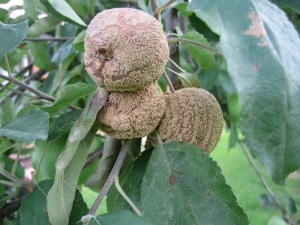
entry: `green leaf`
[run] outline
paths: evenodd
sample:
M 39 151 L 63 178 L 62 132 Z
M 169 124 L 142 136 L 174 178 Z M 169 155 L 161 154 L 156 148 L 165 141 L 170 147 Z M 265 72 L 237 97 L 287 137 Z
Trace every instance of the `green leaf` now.
M 192 73 L 186 72 L 181 72 L 177 73 L 177 74 L 182 83 L 185 88 L 193 87 L 200 88 L 200 83 L 196 76 Z
M 43 140 L 47 139 L 48 133 L 48 125 L 49 115 L 39 109 L 34 109 L 29 112 L 29 113 L 22 117 L 9 122 L 4 123 L 0 130 L 0 134 L 1 134 L 15 141 L 28 143 L 38 139 L 42 139 Z
M 47 176 L 47 178 L 52 179 L 54 179 L 55 175 L 55 164 L 59 156 L 63 151 L 65 148 L 66 142 L 69 134 L 65 134 L 50 142 L 48 142 L 44 140 L 37 140 L 35 143 L 34 150 L 34 154 L 37 158 L 40 164 L 40 169 L 42 170 L 43 174 Z M 42 159 L 43 156 L 43 161 Z
M 35 36 L 40 36 L 40 35 L 48 32 L 51 31 L 55 30 L 57 23 L 58 25 L 61 21 L 57 18 L 53 16 L 50 15 L 50 16 L 45 17 L 38 20 L 37 21 L 37 22 L 32 25 L 31 26 L 27 35 L 28 36 L 30 37 Z
M 144 218 L 136 215 L 134 214 L 132 214 L 132 212 L 128 210 L 123 210 L 125 211 L 115 212 L 111 212 L 100 215 L 96 217 L 96 219 L 98 222 L 98 223 L 92 218 L 89 223 L 89 225 L 100 225 L 98 224 L 105 225 L 116 225 L 114 224 L 123 225 L 151 225 L 151 223 Z
M 299 137 L 300 129 L 300 103 L 299 99 L 300 93 L 300 81 L 299 77 L 300 71 L 300 43 L 299 36 L 283 11 L 271 3 L 265 0 L 243 1 L 235 0 L 228 2 L 216 1 L 211 5 L 209 0 L 203 1 L 192 1 L 187 8 L 192 10 L 216 33 L 220 34 L 223 52 L 228 64 L 229 73 L 234 82 L 239 93 L 241 106 L 241 130 L 251 151 L 268 170 L 276 183 L 283 184 L 288 174 L 300 168 L 300 156 L 299 151 L 300 141 Z M 227 9 L 232 9 L 229 14 Z
M 4 4 L 10 1 L 8 0 L 0 0 L 0 4 Z
M 282 8 L 286 7 L 286 6 L 290 7 L 295 10 L 299 15 L 300 13 L 300 2 L 297 0 L 269 0 L 272 2 Z
M 0 8 L 0 21 L 4 23 L 6 22 L 9 16 L 8 13 L 8 11 L 4 9 Z
M 9 195 L 5 194 L 1 196 L 0 197 L 0 209 L 3 208 L 4 204 L 5 206 L 6 201 L 11 199 L 12 195 L 10 193 Z
M 56 17 L 62 20 L 69 22 L 74 23 L 78 25 L 83 26 L 85 27 L 86 25 L 82 20 L 76 13 L 68 3 L 64 0 L 41 0 L 42 4 L 44 4 L 50 13 L 54 15 Z
M 81 110 L 75 110 L 61 115 L 56 119 L 52 125 L 49 130 L 48 141 L 52 141 L 58 138 L 62 135 L 70 131 L 72 127 L 76 121 L 80 116 L 82 112 Z
M 83 185 L 86 180 L 91 176 L 96 169 L 99 163 L 100 159 L 100 157 L 98 158 L 86 166 L 85 165 L 82 171 L 81 170 L 80 176 L 78 181 L 78 185 Z M 99 150 L 103 147 L 104 141 L 105 140 L 103 137 L 96 135 L 89 149 L 88 155 L 89 154 L 94 153 L 94 152 Z M 103 153 L 103 148 L 102 151 Z
M 212 67 L 214 68 L 208 69 L 200 69 L 196 74 L 196 75 L 199 81 L 200 79 L 201 88 L 205 89 L 206 90 L 211 90 L 214 86 L 216 83 L 220 72 L 220 68 L 217 66 Z
M 24 0 L 23 3 L 24 8 L 25 12 L 25 13 L 30 19 L 35 20 L 36 20 L 39 13 L 38 4 L 39 6 L 39 1 L 37 0 Z
M 9 140 L 5 140 L 7 141 L 2 141 L 4 142 L 0 143 L 0 154 L 2 154 L 6 151 L 15 146 L 17 145 L 15 144 L 14 144 Z
M 69 224 L 67 225 L 78 225 L 78 221 L 80 221 L 82 217 L 83 216 L 87 214 L 89 210 L 86 203 L 83 198 L 82 194 L 77 190 L 76 189 L 75 198 L 73 203 L 72 210 L 70 216 Z
M 28 24 L 27 20 L 17 24 L 5 24 L 1 22 L 0 23 L 0 59 L 6 54 L 18 46 L 25 37 L 27 32 L 28 32 Z
M 51 71 L 55 66 L 55 64 L 51 62 L 50 57 L 46 49 L 46 42 L 29 42 L 28 45 L 33 57 L 33 63 L 38 67 L 47 71 Z
M 59 48 L 59 49 L 54 55 L 52 59 L 52 62 L 59 63 L 61 63 L 72 54 L 75 53 L 76 50 L 73 44 L 73 40 L 75 39 L 71 39 L 67 41 Z
M 50 225 L 47 214 L 46 207 L 46 196 L 48 192 L 52 186 L 53 182 L 52 180 L 45 180 L 41 182 L 33 189 L 33 191 L 22 200 L 22 204 L 19 211 L 20 213 L 20 220 L 21 224 L 26 225 L 36 225 L 41 224 L 46 225 Z
M 119 139 L 115 139 L 108 136 L 107 136 L 105 141 L 104 143 L 104 147 L 102 156 L 97 168 L 94 172 L 93 175 L 86 180 L 85 185 L 86 186 L 92 189 L 97 191 L 101 190 L 101 189 L 106 181 L 113 166 L 117 157 L 122 146 L 121 140 Z
M 4 225 L 20 225 L 19 218 L 16 218 L 12 220 L 8 220 L 7 218 L 4 218 Z
M 142 152 L 142 153 L 137 159 L 134 163 L 134 166 L 131 172 L 131 174 L 129 180 L 129 191 L 128 195 L 131 200 L 140 211 L 142 211 L 141 196 L 141 187 L 145 173 L 147 165 L 153 151 L 152 152 L 153 149 L 149 150 L 146 150 Z
M 20 213 L 20 220 L 21 224 L 26 225 L 39 225 L 41 224 L 46 225 L 50 225 L 48 215 L 46 210 L 46 206 L 47 202 L 46 197 L 49 191 L 53 185 L 53 180 L 45 180 L 37 184 L 30 194 L 23 199 L 22 204 L 19 211 Z M 80 221 L 81 217 L 87 214 L 88 210 L 87 206 L 82 197 L 81 193 L 77 189 L 75 193 L 75 198 L 73 203 L 69 225 L 75 225 Z
M 281 217 L 283 216 L 276 215 L 278 216 L 274 216 L 269 220 L 267 225 L 288 225 L 288 223 Z
M 15 119 L 15 106 L 13 101 L 7 96 L 6 95 L 4 104 L 0 106 L 0 125 L 8 121 Z
M 95 91 L 95 87 L 81 82 L 79 83 L 68 85 L 63 87 L 59 95 L 56 100 L 51 106 L 41 107 L 40 108 L 44 111 L 50 113 L 55 113 L 60 111 L 72 104 L 79 99 L 88 95 L 94 92 Z
M 144 217 L 148 219 L 155 224 L 214 224 L 231 225 L 236 224 L 238 225 L 249 224 L 248 219 L 242 208 L 238 205 L 229 185 L 227 185 L 224 177 L 221 173 L 221 169 L 217 166 L 216 162 L 211 159 L 208 154 L 198 147 L 187 142 L 169 141 L 169 142 L 158 145 L 154 150 L 148 164 L 141 191 L 141 199 L 143 207 Z
M 24 116 L 30 112 L 32 110 L 38 107 L 34 106 L 36 105 L 29 104 L 31 105 L 28 105 L 24 107 L 17 113 L 16 118 L 20 118 Z
M 21 63 L 23 57 L 22 56 L 22 52 L 18 49 L 13 49 L 13 50 L 6 54 L 8 59 L 9 64 L 12 71 L 13 71 L 15 66 L 16 66 L 20 63 Z M 4 58 L 3 57 L 0 61 L 0 67 L 5 68 L 6 68 L 6 66 Z
M 73 42 L 74 47 L 81 52 L 82 52 L 86 51 L 84 49 L 84 43 L 86 32 L 86 30 L 84 30 L 80 32 L 75 38 Z
M 211 51 L 208 50 L 195 45 L 186 43 L 182 43 L 182 45 L 186 48 L 188 52 L 193 58 L 197 63 L 200 66 L 204 69 L 208 69 L 214 66 L 215 64 L 215 60 L 213 55 Z M 209 44 L 202 34 L 200 34 L 197 32 L 187 32 L 180 37 L 183 38 L 193 41 L 209 46 Z
M 47 207 L 50 223 L 54 225 L 68 224 L 71 209 L 74 198 L 76 186 L 78 182 L 79 176 L 86 160 L 89 147 L 92 142 L 98 127 L 93 125 L 95 121 L 98 112 L 106 102 L 108 94 L 104 89 L 98 89 L 90 100 L 79 119 L 74 125 L 69 135 L 66 149 L 62 153 L 59 157 L 56 163 L 56 171 L 54 184 L 47 196 Z
M 179 3 L 172 8 L 174 8 L 178 10 L 183 16 L 188 17 L 192 15 L 193 13 L 193 12 L 186 9 L 186 8 L 188 4 L 187 2 L 183 2 Z

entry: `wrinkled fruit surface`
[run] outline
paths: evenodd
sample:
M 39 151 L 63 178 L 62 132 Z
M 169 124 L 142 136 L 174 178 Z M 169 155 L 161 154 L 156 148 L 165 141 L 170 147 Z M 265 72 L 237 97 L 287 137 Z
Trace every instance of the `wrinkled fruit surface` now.
M 163 30 L 159 22 L 152 16 L 142 11 L 129 8 L 114 8 L 116 9 L 105 10 L 95 16 L 87 28 L 85 40 L 85 60 L 86 70 L 98 86 L 102 87 L 110 91 L 132 91 L 140 89 L 150 85 L 153 81 L 157 80 L 162 73 L 169 57 L 169 47 Z
M 154 130 L 158 125 L 164 113 L 165 107 L 165 102 L 162 93 L 157 88 L 157 86 L 153 84 L 145 88 L 137 91 L 125 92 L 111 92 L 105 105 L 98 113 L 97 118 L 101 130 L 107 133 L 111 137 L 119 139 L 128 139 L 146 136 Z
M 179 89 L 174 94 L 167 93 L 163 96 L 166 102 L 166 109 L 165 114 L 158 128 L 159 133 L 163 142 L 174 139 L 193 143 L 209 153 L 216 147 L 221 135 L 224 123 L 221 109 L 215 97 L 204 89 L 192 88 Z M 148 136 L 151 142 L 155 147 L 158 143 L 155 133 L 153 133 Z

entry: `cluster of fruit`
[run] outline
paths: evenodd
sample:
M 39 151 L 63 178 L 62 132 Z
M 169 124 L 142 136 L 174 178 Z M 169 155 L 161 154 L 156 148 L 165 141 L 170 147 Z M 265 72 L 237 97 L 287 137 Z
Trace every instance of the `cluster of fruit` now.
M 120 8 L 102 11 L 92 20 L 87 29 L 85 41 L 85 60 L 86 70 L 98 86 L 109 91 L 109 96 L 105 105 L 99 112 L 97 118 L 101 129 L 113 138 L 122 139 L 128 139 L 148 136 L 153 145 L 157 145 L 158 141 L 153 131 L 157 128 L 163 142 L 173 139 L 185 141 L 198 145 L 206 151 L 211 152 L 215 147 L 220 137 L 223 127 L 223 120 L 221 108 L 213 95 L 203 89 L 193 88 L 185 88 L 172 93 L 162 93 L 156 83 L 163 72 L 169 57 L 169 49 L 167 40 L 160 23 L 153 17 L 143 11 L 127 8 Z

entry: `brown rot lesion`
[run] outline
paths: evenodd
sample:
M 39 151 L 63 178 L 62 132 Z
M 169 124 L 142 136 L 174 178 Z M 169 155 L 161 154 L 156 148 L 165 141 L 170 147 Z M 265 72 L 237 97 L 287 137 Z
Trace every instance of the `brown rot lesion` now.
M 110 61 L 114 56 L 113 51 L 111 48 L 107 48 L 99 47 L 97 50 L 97 54 L 106 61 Z

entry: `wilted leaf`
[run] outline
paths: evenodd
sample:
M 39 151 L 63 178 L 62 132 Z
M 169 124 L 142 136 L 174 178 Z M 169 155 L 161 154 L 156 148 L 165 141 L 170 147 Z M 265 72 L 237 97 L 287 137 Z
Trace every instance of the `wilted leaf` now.
M 299 137 L 300 129 L 300 103 L 299 99 L 300 93 L 300 43 L 299 36 L 285 14 L 276 6 L 266 0 L 242 1 L 236 0 L 224 2 L 216 1 L 212 5 L 210 0 L 196 1 L 189 3 L 188 9 L 192 10 L 216 33 L 220 34 L 223 52 L 228 64 L 228 69 L 231 76 L 239 93 L 241 106 L 241 127 L 247 143 L 253 155 L 257 157 L 269 171 L 274 181 L 279 184 L 283 184 L 288 174 L 298 169 L 300 165 L 300 156 L 299 151 L 300 141 Z M 229 8 L 231 13 L 227 13 Z
M 53 113 L 58 112 L 62 110 L 73 103 L 77 100 L 94 92 L 95 91 L 95 87 L 87 84 L 82 82 L 78 83 L 69 85 L 63 87 L 59 95 L 56 100 L 51 106 L 41 107 L 40 108 L 44 111 L 48 112 L 49 113 Z
M 64 0 L 41 0 L 42 4 L 44 4 L 50 13 L 57 17 L 58 18 L 65 21 L 77 24 L 81 26 L 86 26 L 86 25 L 82 20 L 76 13 L 68 3 Z
M 185 142 L 171 141 L 159 145 L 155 148 L 149 161 L 147 167 L 141 190 L 141 199 L 145 218 L 156 224 L 195 224 L 238 225 L 249 224 L 248 219 L 242 208 L 238 205 L 230 187 L 226 183 L 224 176 L 221 174 L 221 170 L 213 160 L 203 150 L 196 146 Z
M 43 140 L 47 139 L 48 133 L 48 123 L 49 117 L 48 113 L 44 112 L 39 109 L 34 109 L 29 112 L 29 113 L 22 117 L 5 123 L 3 125 L 0 129 L 0 134 L 1 134 L 13 140 L 15 140 L 19 142 L 23 142 L 28 143 L 33 141 L 37 139 L 41 139 Z
M 182 83 L 185 88 L 196 87 L 196 88 L 200 88 L 200 83 L 196 76 L 194 74 L 187 72 L 180 72 L 177 74 Z
M 215 64 L 215 60 L 213 55 L 211 51 L 195 45 L 186 43 L 182 43 L 182 45 L 186 48 L 188 52 L 197 63 L 200 66 L 204 69 L 208 69 L 214 66 Z M 197 32 L 187 32 L 180 37 L 183 38 L 200 43 L 210 47 L 209 44 L 202 34 L 200 34 Z
M 63 114 L 56 119 L 52 125 L 49 130 L 48 141 L 52 141 L 64 134 L 64 133 L 69 132 L 74 124 L 80 116 L 82 112 L 81 110 L 76 110 Z
M 11 51 L 13 49 L 18 46 L 25 37 L 29 29 L 28 28 L 28 24 L 27 20 L 17 24 L 5 24 L 1 22 L 0 23 L 0 59 L 7 53 Z
M 52 225 L 68 224 L 75 193 L 76 185 L 77 185 L 80 173 L 85 163 L 89 147 L 92 142 L 98 127 L 93 125 L 98 112 L 106 102 L 108 94 L 104 89 L 98 89 L 93 96 L 89 103 L 88 103 L 78 121 L 74 125 L 69 135 L 66 149 L 62 153 L 59 157 L 56 163 L 56 171 L 54 184 L 47 196 L 47 206 L 49 218 Z
M 0 106 L 0 125 L 6 122 L 14 119 L 15 117 L 15 109 L 14 102 L 7 96 L 6 95 L 4 104 Z
M 89 225 L 99 225 L 99 223 L 103 225 L 116 225 L 114 224 L 123 225 L 149 225 L 153 224 L 151 223 L 144 218 L 136 215 L 132 214 L 132 212 L 128 210 L 123 210 L 125 211 L 115 212 L 111 212 L 100 215 L 96 217 L 98 223 L 92 218 L 89 223 Z

